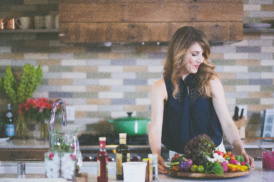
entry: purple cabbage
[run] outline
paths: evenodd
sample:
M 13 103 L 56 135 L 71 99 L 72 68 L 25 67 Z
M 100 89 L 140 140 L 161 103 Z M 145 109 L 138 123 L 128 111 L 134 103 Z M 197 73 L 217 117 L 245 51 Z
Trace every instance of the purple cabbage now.
M 191 159 L 187 159 L 183 157 L 180 161 L 179 166 L 179 170 L 185 172 L 189 172 L 191 168 L 192 164 L 193 166 L 193 161 Z

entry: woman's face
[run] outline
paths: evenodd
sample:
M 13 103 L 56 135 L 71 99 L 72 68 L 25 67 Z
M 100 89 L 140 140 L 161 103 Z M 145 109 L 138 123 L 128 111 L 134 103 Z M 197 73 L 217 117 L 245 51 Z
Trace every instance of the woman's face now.
M 194 43 L 187 51 L 184 57 L 185 68 L 183 72 L 183 75 L 187 75 L 191 73 L 193 74 L 197 73 L 198 70 L 201 63 L 202 64 L 204 61 L 203 50 L 199 43 Z

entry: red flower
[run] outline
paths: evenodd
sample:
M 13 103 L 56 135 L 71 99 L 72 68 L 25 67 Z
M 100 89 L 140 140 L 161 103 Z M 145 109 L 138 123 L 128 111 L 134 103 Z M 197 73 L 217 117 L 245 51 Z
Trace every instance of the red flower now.
M 72 160 L 76 160 L 76 156 L 71 154 L 70 156 Z
M 21 115 L 24 114 L 25 117 L 28 118 L 33 119 L 37 121 L 44 122 L 45 118 L 47 121 L 50 117 L 51 112 L 52 108 L 54 102 L 45 98 L 28 98 L 25 103 L 22 103 L 20 104 L 18 113 Z M 58 113 L 61 110 L 57 110 Z
M 51 161 L 54 156 L 54 153 L 51 152 L 49 155 L 49 158 Z

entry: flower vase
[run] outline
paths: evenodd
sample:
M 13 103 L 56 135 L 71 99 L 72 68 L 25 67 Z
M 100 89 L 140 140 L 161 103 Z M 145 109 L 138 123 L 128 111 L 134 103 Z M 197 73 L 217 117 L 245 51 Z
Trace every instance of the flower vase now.
M 25 119 L 23 115 L 19 115 L 18 120 L 16 123 L 15 136 L 19 138 L 27 138 L 29 137 L 28 133 L 29 133 L 27 125 Z
M 40 127 L 39 128 L 40 134 L 39 138 L 42 140 L 48 140 L 49 138 L 49 126 L 47 120 L 44 120 L 44 122 L 40 123 Z
M 74 179 L 76 172 L 76 156 L 71 153 L 63 153 L 62 157 L 61 158 L 61 174 L 62 178 L 64 178 L 68 180 Z
M 60 158 L 57 152 L 53 153 L 54 152 L 46 152 L 45 155 L 45 176 L 48 178 L 59 178 L 60 174 Z

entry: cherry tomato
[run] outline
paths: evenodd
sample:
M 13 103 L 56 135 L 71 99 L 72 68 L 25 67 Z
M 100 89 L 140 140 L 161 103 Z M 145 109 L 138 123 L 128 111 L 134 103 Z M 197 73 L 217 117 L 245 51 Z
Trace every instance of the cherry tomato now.
M 197 165 L 192 165 L 191 168 L 191 172 L 197 172 Z
M 173 165 L 172 170 L 177 171 L 179 171 L 179 166 L 174 166 Z
M 200 165 L 197 167 L 197 172 L 202 173 L 204 172 L 204 166 Z

